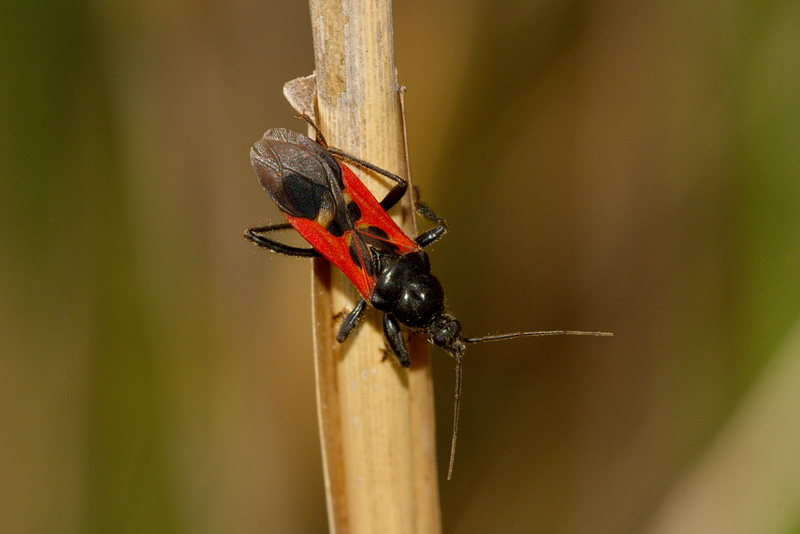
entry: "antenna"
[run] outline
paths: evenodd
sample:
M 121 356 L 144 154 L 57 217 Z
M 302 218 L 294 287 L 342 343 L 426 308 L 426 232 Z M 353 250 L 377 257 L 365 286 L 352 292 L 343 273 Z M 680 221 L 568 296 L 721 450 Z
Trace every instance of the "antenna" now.
M 512 339 L 524 337 L 534 337 L 564 335 L 606 337 L 613 336 L 613 333 L 605 332 L 573 331 L 565 330 L 560 330 L 556 331 L 543 331 L 519 332 L 495 335 L 473 338 L 461 338 L 464 343 L 474 343 Z M 447 480 L 451 479 L 453 471 L 458 429 L 458 423 L 460 408 L 460 400 L 462 384 L 462 355 L 460 351 L 453 354 L 456 361 L 456 368 L 454 416 L 453 429 L 450 458 Z
M 462 340 L 467 343 L 476 343 L 490 341 L 494 341 L 526 337 L 536 337 L 562 335 L 574 335 L 589 336 L 604 337 L 613 336 L 614 333 L 604 332 L 571 331 L 565 330 L 560 330 L 556 331 L 545 331 L 519 332 L 487 336 L 475 338 L 466 338 Z

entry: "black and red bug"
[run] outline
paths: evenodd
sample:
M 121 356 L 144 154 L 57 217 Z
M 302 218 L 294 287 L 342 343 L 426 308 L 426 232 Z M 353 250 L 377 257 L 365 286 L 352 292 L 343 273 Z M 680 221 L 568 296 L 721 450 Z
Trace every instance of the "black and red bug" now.
M 448 480 L 452 474 L 457 434 L 461 387 L 461 363 L 465 344 L 531 336 L 560 335 L 612 335 L 603 332 L 561 331 L 521 332 L 475 338 L 462 337 L 460 322 L 446 310 L 444 291 L 438 279 L 432 274 L 428 255 L 423 249 L 441 238 L 447 231 L 446 221 L 419 200 L 415 202 L 416 212 L 436 225 L 412 239 L 403 232 L 387 213 L 407 193 L 408 183 L 401 177 L 327 145 L 321 132 L 308 116 L 301 116 L 317 131 L 317 141 L 295 132 L 280 128 L 268 130 L 251 149 L 251 163 L 262 186 L 289 222 L 251 228 L 246 231 L 245 237 L 257 245 L 289 256 L 324 257 L 334 264 L 351 280 L 361 295 L 360 300 L 343 319 L 336 338 L 338 342 L 343 342 L 357 325 L 368 304 L 383 313 L 383 331 L 393 357 L 402 367 L 409 367 L 411 362 L 400 324 L 427 335 L 429 341 L 454 357 L 456 364 L 455 400 L 453 430 Z M 381 201 L 377 200 L 351 170 L 339 160 L 348 161 L 376 172 L 392 180 L 396 184 Z M 311 248 L 294 247 L 266 237 L 268 233 L 294 228 L 311 244 Z

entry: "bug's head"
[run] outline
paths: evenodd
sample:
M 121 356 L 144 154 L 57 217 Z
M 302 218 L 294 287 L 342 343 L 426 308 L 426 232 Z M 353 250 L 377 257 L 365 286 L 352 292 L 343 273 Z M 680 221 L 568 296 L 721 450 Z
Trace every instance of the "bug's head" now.
M 465 347 L 463 339 L 461 335 L 461 325 L 458 319 L 446 312 L 436 315 L 426 330 L 430 341 L 435 345 L 442 348 L 453 356 L 460 357 Z

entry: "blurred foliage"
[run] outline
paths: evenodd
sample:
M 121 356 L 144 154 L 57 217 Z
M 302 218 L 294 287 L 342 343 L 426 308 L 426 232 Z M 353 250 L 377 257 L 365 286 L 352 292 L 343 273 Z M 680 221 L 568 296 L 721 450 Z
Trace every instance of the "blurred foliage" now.
M 676 485 L 696 466 L 766 369 L 798 318 L 800 257 L 800 6 L 797 2 L 645 3 L 416 1 L 395 4 L 395 40 L 400 81 L 406 86 L 412 168 L 427 201 L 448 218 L 451 231 L 431 254 L 452 306 L 470 335 L 526 329 L 612 330 L 615 339 L 547 339 L 476 348 L 467 355 L 458 472 L 441 490 L 446 532 L 639 532 L 649 526 Z M 315 415 L 308 302 L 308 267 L 303 261 L 257 253 L 240 238 L 243 228 L 278 217 L 249 170 L 248 147 L 270 126 L 300 127 L 281 95 L 283 82 L 314 70 L 307 6 L 294 2 L 124 4 L 51 1 L 35 3 L 7 2 L 0 7 L 0 380 L 1 530 L 14 532 L 321 532 L 326 523 Z M 435 362 L 441 422 L 449 420 L 452 361 L 439 357 Z M 784 532 L 795 531 L 800 510 L 775 506 Z M 445 455 L 449 437 L 444 430 L 438 448 Z

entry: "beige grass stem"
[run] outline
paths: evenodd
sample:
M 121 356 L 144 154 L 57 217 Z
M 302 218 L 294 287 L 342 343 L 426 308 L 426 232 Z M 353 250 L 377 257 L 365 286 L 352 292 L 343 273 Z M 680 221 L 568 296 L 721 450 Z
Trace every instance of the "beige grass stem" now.
M 313 303 L 318 402 L 330 530 L 337 534 L 436 534 L 441 532 L 431 376 L 425 339 L 414 335 L 409 342 L 414 364 L 410 370 L 402 369 L 385 355 L 379 315 L 370 309 L 364 321 L 343 345 L 335 342 L 336 321 L 333 316 L 353 307 L 359 296 L 349 281 L 340 272 L 322 260 L 314 260 Z M 395 74 L 390 3 L 381 0 L 309 1 L 314 38 L 316 73 L 316 109 L 299 109 L 314 114 L 330 145 L 408 178 L 402 98 Z M 379 199 L 389 189 L 385 179 L 350 165 Z M 409 200 L 391 212 L 409 234 L 415 232 L 413 211 Z

